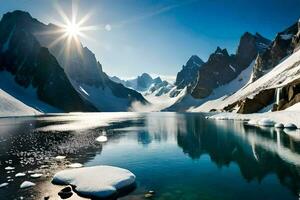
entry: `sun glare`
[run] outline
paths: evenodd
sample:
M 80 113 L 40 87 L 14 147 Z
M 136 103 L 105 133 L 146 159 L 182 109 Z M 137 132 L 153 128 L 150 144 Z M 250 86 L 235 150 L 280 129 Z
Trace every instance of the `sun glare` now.
M 66 12 L 66 10 L 62 9 L 59 4 L 54 4 L 56 9 L 58 13 L 62 20 L 56 21 L 58 20 L 53 20 L 55 25 L 56 24 L 58 28 L 40 33 L 41 34 L 51 34 L 55 36 L 54 39 L 48 47 L 51 48 L 57 45 L 59 45 L 61 48 L 60 54 L 64 54 L 67 58 L 66 61 L 70 55 L 71 51 L 75 50 L 82 56 L 82 49 L 81 40 L 82 38 L 88 40 L 94 40 L 87 36 L 85 32 L 96 30 L 98 30 L 98 26 L 90 25 L 89 26 L 85 25 L 90 18 L 92 13 L 90 12 L 85 15 L 81 17 L 78 16 L 78 5 L 72 1 L 72 5 L 71 12 Z M 65 13 L 71 13 L 69 15 Z
M 65 32 L 69 35 L 67 36 L 76 37 L 79 35 L 83 33 L 80 33 L 80 26 L 78 24 L 74 23 L 71 23 L 69 24 L 65 27 Z

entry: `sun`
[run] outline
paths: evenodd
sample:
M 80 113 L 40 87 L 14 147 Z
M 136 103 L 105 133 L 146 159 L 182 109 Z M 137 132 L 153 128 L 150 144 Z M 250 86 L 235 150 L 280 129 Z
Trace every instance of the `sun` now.
M 68 23 L 64 29 L 66 30 L 64 30 L 66 34 L 70 37 L 77 37 L 82 34 L 80 31 L 81 28 L 79 24 L 74 23 L 70 23 L 69 25 Z

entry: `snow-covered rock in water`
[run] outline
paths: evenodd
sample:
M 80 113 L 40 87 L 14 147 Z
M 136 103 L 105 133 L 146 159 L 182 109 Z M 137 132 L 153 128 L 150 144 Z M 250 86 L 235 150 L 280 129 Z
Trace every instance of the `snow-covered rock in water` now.
M 31 174 L 30 177 L 33 178 L 39 178 L 43 176 L 43 174 L 39 173 L 33 173 L 35 174 Z
M 14 176 L 17 177 L 22 177 L 26 175 L 25 173 L 18 173 Z
M 31 187 L 37 185 L 35 183 L 28 181 L 24 181 L 20 186 L 21 189 Z
M 255 126 L 258 124 L 258 121 L 254 119 L 250 120 L 247 122 L 248 125 Z
M 56 156 L 55 159 L 58 160 L 62 160 L 66 158 L 66 156 Z
M 107 142 L 108 139 L 107 136 L 101 135 L 103 136 L 98 136 L 100 137 L 96 138 L 96 141 L 101 142 Z
M 66 165 L 70 168 L 80 168 L 84 166 L 80 163 L 70 163 L 72 164 Z
M 5 187 L 9 185 L 9 183 L 4 182 L 6 183 L 2 183 L 0 184 L 0 188 L 1 188 Z
M 284 128 L 291 129 L 297 129 L 297 126 L 295 124 L 291 123 L 288 123 L 284 125 Z
M 284 125 L 281 123 L 277 123 L 273 126 L 276 128 L 284 128 Z
M 14 170 L 15 168 L 16 167 L 7 166 L 9 167 L 5 167 L 5 170 L 9 171 L 10 170 Z
M 106 198 L 117 194 L 119 190 L 121 190 L 133 186 L 135 183 L 135 175 L 128 170 L 116 167 L 108 166 L 94 166 L 92 167 L 87 167 L 75 169 L 69 169 L 61 171 L 55 174 L 53 178 L 52 183 L 62 185 L 70 185 L 75 186 L 75 190 L 79 195 L 91 197 L 102 198 Z
M 275 125 L 273 124 L 275 124 L 273 120 L 266 118 L 259 120 L 258 123 L 259 126 L 263 126 L 270 127 Z

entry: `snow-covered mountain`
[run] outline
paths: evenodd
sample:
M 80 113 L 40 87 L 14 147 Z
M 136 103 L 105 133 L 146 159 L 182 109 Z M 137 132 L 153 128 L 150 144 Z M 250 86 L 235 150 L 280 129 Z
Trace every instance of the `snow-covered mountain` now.
M 83 47 L 80 42 L 71 41 L 70 46 L 66 49 L 67 39 L 58 40 L 61 36 L 61 32 L 57 31 L 60 28 L 52 24 L 46 25 L 31 17 L 30 14 L 22 11 L 15 11 L 4 15 L 0 23 L 0 66 L 1 70 L 7 71 L 13 76 L 16 83 L 24 88 L 32 87 L 36 92 L 36 99 L 63 111 L 127 111 L 133 102 L 137 101 L 143 104 L 148 103 L 141 94 L 122 85 L 111 81 L 107 75 L 103 72 L 101 64 L 96 60 L 95 56 L 87 47 Z M 46 112 L 50 111 L 38 108 Z M 15 91 L 6 91 L 10 93 Z M 28 102 L 34 102 L 33 99 Z M 35 104 L 31 106 L 37 107 Z
M 183 111 L 187 110 L 191 107 L 197 107 L 209 100 L 219 98 L 223 96 L 234 92 L 246 84 L 249 80 L 254 65 L 254 61 L 258 54 L 265 52 L 271 42 L 256 32 L 254 35 L 246 31 L 241 37 L 236 54 L 229 55 L 228 51 L 219 47 L 210 55 L 208 60 L 198 69 L 196 82 L 187 86 L 187 94 L 181 98 L 168 108 L 165 110 L 172 111 Z
M 277 35 L 272 43 L 265 53 L 259 55 L 255 62 L 252 76 L 249 81 L 249 82 L 239 89 L 234 91 L 232 95 L 226 95 L 221 98 L 206 102 L 198 107 L 190 109 L 192 111 L 207 111 L 216 110 L 243 113 L 249 113 L 262 112 L 270 110 L 275 111 L 286 109 L 296 104 L 300 101 L 300 55 L 299 46 L 300 24 L 298 21 L 297 26 L 295 24 Z
M 1 81 L 0 88 L 1 88 L 10 94 L 14 94 L 15 98 L 23 97 L 20 99 L 24 103 L 44 112 L 53 112 L 53 109 L 48 110 L 49 107 L 54 107 L 62 111 L 95 111 L 96 109 L 88 102 L 83 99 L 76 91 L 73 87 L 64 71 L 60 66 L 55 58 L 48 50 L 48 49 L 40 45 L 40 44 L 31 32 L 35 28 L 38 22 L 27 13 L 20 11 L 13 11 L 15 12 L 5 14 L 0 22 L 0 59 Z M 14 90 L 13 83 L 17 84 L 22 93 L 18 93 Z M 35 102 L 42 102 L 47 105 L 46 107 L 39 104 L 35 104 Z
M 203 60 L 196 55 L 192 55 L 185 65 L 184 64 L 181 71 L 177 73 L 175 84 L 176 85 L 178 89 L 182 89 L 187 86 L 195 84 L 195 83 L 197 80 L 198 71 L 203 64 L 204 64 Z
M 150 88 L 151 87 L 158 84 L 162 84 L 163 80 L 159 77 L 153 78 L 149 75 L 150 74 L 144 73 L 142 75 L 135 77 L 137 78 L 132 78 L 127 80 L 123 80 L 119 78 L 116 76 L 111 77 L 111 81 L 112 80 L 115 82 L 123 84 L 124 86 L 135 90 L 141 92 L 147 92 Z

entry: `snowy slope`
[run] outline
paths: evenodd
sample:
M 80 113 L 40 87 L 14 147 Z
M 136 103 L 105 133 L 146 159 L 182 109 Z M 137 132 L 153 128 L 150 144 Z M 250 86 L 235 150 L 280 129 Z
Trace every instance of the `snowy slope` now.
M 40 112 L 26 105 L 20 101 L 16 99 L 1 89 L 0 90 L 0 117 L 17 116 L 27 116 L 41 114 Z
M 251 98 L 260 91 L 264 89 L 281 87 L 294 80 L 299 78 L 300 74 L 300 51 L 298 50 L 279 64 L 268 73 L 259 79 L 249 84 L 242 88 L 232 95 L 221 99 L 219 99 L 213 102 L 209 102 L 199 107 L 189 110 L 197 112 L 202 111 L 206 111 L 212 109 L 212 108 L 221 110 L 225 107 L 238 101 L 247 98 L 245 97 Z
M 31 86 L 30 85 L 27 89 L 17 84 L 14 80 L 14 76 L 9 73 L 10 72 L 2 71 L 0 74 L 1 79 L 0 80 L 0 88 L 11 95 L 12 96 L 16 99 L 33 108 L 40 111 L 41 112 L 53 113 L 62 112 L 62 111 L 56 108 L 51 106 L 46 103 L 39 100 L 36 91 L 36 89 Z

